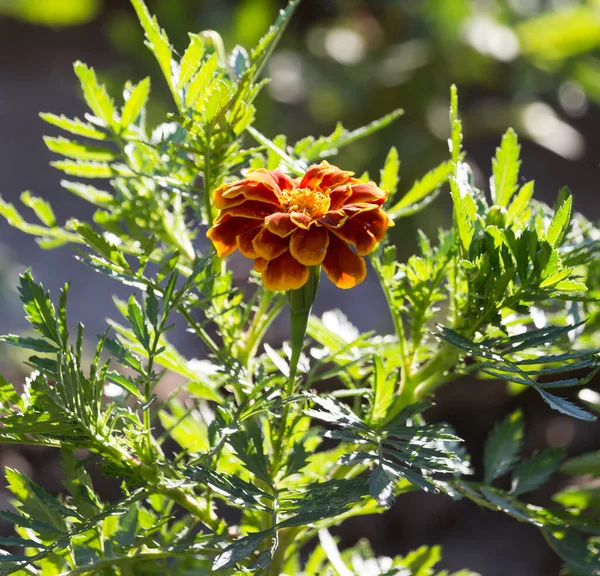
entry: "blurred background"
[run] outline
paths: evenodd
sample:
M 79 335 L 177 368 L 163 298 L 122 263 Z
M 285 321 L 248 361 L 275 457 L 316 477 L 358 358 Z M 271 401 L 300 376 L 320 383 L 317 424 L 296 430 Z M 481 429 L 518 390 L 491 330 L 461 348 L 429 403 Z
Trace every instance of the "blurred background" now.
M 348 129 L 356 128 L 401 106 L 405 117 L 378 134 L 344 149 L 337 164 L 360 174 L 367 169 L 375 180 L 390 146 L 397 146 L 402 163 L 400 193 L 447 156 L 449 84 L 458 84 L 468 158 L 480 186 L 486 186 L 492 156 L 502 133 L 512 125 L 522 138 L 522 179 L 535 179 L 537 198 L 552 203 L 560 187 L 568 184 L 575 194 L 576 209 L 594 221 L 599 216 L 600 110 L 600 0 L 303 0 L 266 73 L 273 79 L 258 101 L 257 127 L 268 136 L 285 133 L 290 143 L 307 135 L 329 134 L 340 119 Z M 0 194 L 14 203 L 26 188 L 50 200 L 59 218 L 90 216 L 89 207 L 59 187 L 60 175 L 47 165 L 52 158 L 40 136 L 51 131 L 38 117 L 40 110 L 80 117 L 86 111 L 71 66 L 76 58 L 94 66 L 116 95 L 125 80 L 153 76 L 154 103 L 150 115 L 158 121 L 171 104 L 127 0 L 0 0 Z M 401 554 L 421 544 L 443 544 L 445 567 L 455 570 L 466 566 L 487 576 L 558 574 L 559 562 L 535 529 L 467 503 L 422 494 L 402 496 L 395 507 L 384 515 L 347 522 L 339 532 L 343 545 L 368 536 L 379 554 Z M 580 423 L 549 411 L 536 394 L 511 397 L 501 383 L 468 380 L 443 389 L 431 417 L 450 421 L 467 443 L 476 467 L 480 464 L 483 442 L 493 423 L 518 406 L 523 407 L 528 425 L 526 450 L 565 445 L 572 455 L 600 447 L 600 426 Z M 71 280 L 70 319 L 84 321 L 90 337 L 104 330 L 104 318 L 113 314 L 112 294 L 124 291 L 75 262 L 71 248 L 43 252 L 32 240 L 1 221 L 0 226 L 0 332 L 15 332 L 25 327 L 15 289 L 18 273 L 27 265 L 54 292 L 66 280 Z M 284 0 L 147 0 L 178 50 L 184 51 L 188 31 L 218 29 L 230 50 L 238 43 L 250 49 L 273 21 Z M 361 330 L 391 331 L 384 304 L 372 274 L 360 288 L 344 294 L 324 281 L 315 312 L 340 307 Z M 51 490 L 60 490 L 61 474 L 54 454 L 13 448 L 0 450 L 0 465 L 20 468 Z M 447 193 L 423 214 L 403 221 L 393 231 L 403 259 L 412 252 L 418 227 L 430 234 L 450 223 L 451 207 Z M 0 347 L 0 371 L 20 381 L 19 355 Z M 550 495 L 567 481 L 559 477 L 551 487 L 532 496 L 532 503 L 548 503 Z M 177 342 L 190 357 L 197 353 L 195 341 Z M 0 489 L 0 509 L 9 506 L 7 493 Z

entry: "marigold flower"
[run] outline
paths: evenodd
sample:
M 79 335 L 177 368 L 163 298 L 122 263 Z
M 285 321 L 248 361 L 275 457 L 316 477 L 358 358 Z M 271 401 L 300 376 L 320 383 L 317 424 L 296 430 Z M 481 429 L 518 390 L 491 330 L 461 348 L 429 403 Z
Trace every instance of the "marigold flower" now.
M 363 256 L 371 252 L 383 238 L 391 220 L 380 208 L 389 194 L 372 183 L 365 183 L 353 177 L 353 173 L 344 171 L 324 161 L 319 164 L 311 166 L 302 178 L 292 179 L 279 169 L 271 171 L 260 169 L 249 171 L 245 179 L 221 186 L 214 194 L 214 204 L 221 212 L 207 233 L 220 257 L 224 257 L 239 249 L 244 256 L 254 260 L 254 269 L 261 272 L 264 285 L 271 290 L 294 290 L 304 286 L 309 276 L 308 266 L 321 265 L 332 282 L 340 288 L 351 288 L 363 281 L 366 275 L 366 266 Z

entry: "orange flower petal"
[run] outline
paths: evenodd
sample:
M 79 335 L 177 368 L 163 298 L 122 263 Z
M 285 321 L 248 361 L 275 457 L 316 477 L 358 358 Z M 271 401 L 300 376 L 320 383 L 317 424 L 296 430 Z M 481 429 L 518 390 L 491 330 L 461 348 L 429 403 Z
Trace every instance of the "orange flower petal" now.
M 335 284 L 338 288 L 347 289 L 352 288 L 364 280 L 366 276 L 366 265 L 364 259 L 356 254 L 349 248 L 347 244 L 332 234 L 330 234 L 330 241 L 326 256 L 322 264 L 323 268 L 331 282 Z
M 272 213 L 276 208 L 271 204 L 260 201 L 250 200 L 242 203 L 236 206 L 222 210 L 221 214 L 228 214 L 232 216 L 238 216 L 255 219 L 263 220 Z
M 236 237 L 237 246 L 243 256 L 247 258 L 254 259 L 258 257 L 253 245 L 253 241 L 256 236 L 262 229 L 262 225 L 258 225 L 258 226 L 240 234 Z
M 261 258 L 255 258 L 254 260 L 253 269 L 258 272 L 263 272 L 267 269 L 268 263 L 269 262 Z
M 389 216 L 381 210 L 377 209 L 359 214 L 353 219 L 361 223 L 375 238 L 379 242 L 383 240 L 386 232 L 391 223 Z
M 377 204 L 364 202 L 359 204 L 349 204 L 345 205 L 342 209 L 347 216 L 351 218 L 361 213 L 372 210 L 375 210 L 379 208 Z
M 312 221 L 312 219 L 307 215 L 303 213 L 299 212 L 291 212 L 290 214 L 291 220 L 296 226 L 301 228 L 308 229 Z
M 220 217 L 213 226 L 207 231 L 206 235 L 213 243 L 219 257 L 224 257 L 230 255 L 237 247 L 236 237 L 250 229 L 256 227 L 256 220 L 231 216 L 227 214 Z
M 342 227 L 330 229 L 333 233 L 346 242 L 354 245 L 359 255 L 363 256 L 371 252 L 375 247 L 377 242 L 376 238 L 372 235 L 362 223 L 356 219 L 348 219 Z
M 379 188 L 372 182 L 368 183 L 363 183 L 352 185 L 352 193 L 348 200 L 348 204 L 354 204 L 366 202 L 370 203 L 374 203 L 380 206 L 387 200 L 388 193 Z
M 315 188 L 320 187 L 323 189 L 331 188 L 345 184 L 351 179 L 353 173 L 343 171 L 338 168 L 331 165 L 328 162 L 324 161 L 317 165 L 311 165 L 297 187 L 302 188 Z
M 289 251 L 284 253 L 275 259 L 268 262 L 267 268 L 262 274 L 262 278 L 264 285 L 267 289 L 275 291 L 280 290 L 293 290 L 302 287 L 307 281 L 309 274 L 308 268 L 296 261 Z
M 228 192 L 232 185 L 228 184 L 220 187 L 214 193 L 214 204 L 217 209 L 222 210 L 237 206 L 242 203 L 246 201 L 246 199 L 241 193 L 233 197 L 225 197 L 224 194 Z
M 289 213 L 277 212 L 265 218 L 265 225 L 269 231 L 281 237 L 286 237 L 293 233 L 297 229 L 297 225 L 293 222 Z
M 329 241 L 329 234 L 326 228 L 314 226 L 307 230 L 298 228 L 294 233 L 291 238 L 289 247 L 291 255 L 300 263 L 307 266 L 313 266 L 321 264 L 326 254 Z
M 280 169 L 275 170 L 270 172 L 271 176 L 277 184 L 280 190 L 292 190 L 295 186 L 294 180 L 291 178 Z
M 336 210 L 342 207 L 346 202 L 352 193 L 352 188 L 348 185 L 336 187 L 330 194 L 330 210 Z
M 289 244 L 289 238 L 283 238 L 271 232 L 264 227 L 255 237 L 252 242 L 255 251 L 258 256 L 268 261 L 273 260 L 288 250 Z
M 337 228 L 341 226 L 345 223 L 348 218 L 344 211 L 340 210 L 330 210 L 324 215 L 318 219 L 318 222 L 331 228 Z

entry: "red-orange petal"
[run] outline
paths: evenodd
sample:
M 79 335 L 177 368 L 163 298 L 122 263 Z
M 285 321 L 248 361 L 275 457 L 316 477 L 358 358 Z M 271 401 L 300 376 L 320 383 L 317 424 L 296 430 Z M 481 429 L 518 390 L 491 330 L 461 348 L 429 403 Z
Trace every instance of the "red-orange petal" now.
M 297 228 L 297 225 L 293 222 L 289 213 L 277 212 L 265 218 L 265 225 L 269 231 L 283 238 L 288 236 L 294 232 Z
M 227 214 L 218 219 L 214 225 L 207 231 L 206 235 L 213 243 L 219 257 L 225 257 L 234 252 L 237 247 L 236 237 L 250 229 L 256 227 L 256 220 L 239 217 L 233 217 Z
M 288 250 L 275 259 L 268 262 L 267 268 L 262 274 L 263 285 L 270 290 L 276 291 L 280 290 L 284 291 L 298 289 L 304 285 L 308 279 L 309 273 L 308 268 L 295 260 Z
M 270 172 L 271 176 L 275 181 L 280 189 L 281 190 L 292 190 L 294 187 L 294 180 L 282 171 L 279 168 Z
M 268 261 L 275 259 L 288 250 L 289 244 L 289 238 L 283 238 L 271 232 L 264 227 L 255 237 L 252 242 L 255 251 L 258 256 Z
M 313 266 L 321 264 L 326 254 L 329 243 L 329 234 L 326 228 L 318 226 L 313 226 L 308 230 L 298 228 L 291 237 L 289 247 L 291 255 L 300 263 L 307 266 Z
M 352 193 L 352 188 L 348 185 L 344 185 L 338 187 L 331 191 L 330 196 L 330 210 L 337 210 L 343 207 L 343 206 L 351 195 Z
M 332 228 L 330 231 L 346 242 L 354 245 L 358 254 L 363 256 L 371 252 L 375 247 L 377 242 L 376 238 L 372 235 L 360 221 L 354 218 L 355 219 L 348 219 L 340 228 Z
M 330 234 L 330 241 L 326 256 L 322 264 L 324 270 L 331 282 L 335 284 L 338 288 L 347 289 L 352 288 L 364 280 L 366 276 L 366 265 L 364 259 L 353 252 L 346 243 L 333 234 Z
M 336 167 L 331 165 L 326 161 L 322 161 L 320 164 L 310 166 L 299 184 L 298 188 L 315 188 L 319 187 L 323 189 L 333 188 L 347 183 L 351 178 L 354 173 L 343 171 Z
M 268 265 L 268 261 L 267 261 L 262 258 L 255 258 L 254 260 L 253 269 L 258 272 L 262 273 L 266 270 Z
M 237 236 L 236 240 L 238 248 L 244 257 L 254 259 L 258 257 L 258 255 L 253 245 L 253 241 L 256 236 L 262 229 L 262 224 L 261 224 Z
M 378 209 L 358 214 L 354 219 L 362 224 L 375 238 L 379 243 L 383 240 L 386 232 L 391 223 L 389 216 L 382 210 Z
M 372 210 L 376 210 L 380 207 L 376 204 L 363 202 L 358 204 L 349 204 L 345 205 L 342 209 L 345 214 L 349 217 L 353 217 L 361 213 Z
M 343 210 L 330 210 L 320 218 L 317 220 L 322 224 L 327 226 L 331 228 L 337 228 L 343 225 L 347 221 L 348 217 Z
M 308 229 L 312 221 L 312 219 L 307 215 L 303 213 L 299 212 L 291 212 L 290 214 L 291 220 L 296 226 L 301 228 Z
M 346 202 L 349 204 L 354 204 L 366 202 L 376 204 L 380 206 L 384 203 L 388 196 L 389 193 L 377 187 L 375 183 L 370 182 L 368 183 L 363 183 L 352 185 L 352 193 Z
M 242 217 L 263 220 L 268 216 L 272 214 L 276 208 L 274 205 L 260 201 L 248 200 L 238 205 L 221 211 L 221 214 L 229 214 L 232 216 L 240 216 Z

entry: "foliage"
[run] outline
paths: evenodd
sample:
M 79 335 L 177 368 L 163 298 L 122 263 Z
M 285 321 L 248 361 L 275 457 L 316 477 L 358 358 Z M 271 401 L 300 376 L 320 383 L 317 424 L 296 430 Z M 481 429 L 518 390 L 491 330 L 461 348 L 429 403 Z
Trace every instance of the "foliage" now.
M 561 388 L 585 385 L 599 369 L 597 349 L 589 345 L 594 333 L 580 318 L 595 318 L 598 230 L 573 211 L 573 196 L 561 189 L 554 209 L 532 200 L 533 182 L 519 186 L 519 146 L 515 132 L 507 131 L 494 158 L 490 196 L 476 188 L 464 154 L 456 88 L 451 90 L 449 158 L 391 200 L 388 213 L 398 221 L 426 207 L 447 183 L 453 203 L 453 225 L 432 239 L 420 233 L 419 254 L 399 263 L 394 244 L 383 242 L 370 258 L 388 303 L 395 330 L 390 337 L 359 333 L 339 311 L 312 318 L 278 351 L 263 341 L 271 324 L 284 308 L 285 297 L 253 282 L 250 289 L 234 285 L 231 270 L 199 238 L 216 216 L 211 192 L 249 167 L 281 168 L 295 176 L 317 161 L 389 124 L 402 114 L 395 111 L 361 129 L 336 128 L 332 135 L 288 144 L 285 136 L 267 137 L 254 127 L 254 101 L 265 82 L 258 77 L 298 4 L 292 1 L 250 55 L 238 46 L 228 54 L 216 32 L 193 34 L 181 58 L 142 0 L 131 0 L 173 100 L 173 110 L 158 127 L 148 123 L 149 80 L 125 84 L 123 103 L 117 102 L 90 66 L 74 64 L 89 111 L 83 120 L 43 113 L 42 118 L 70 135 L 46 138 L 49 149 L 63 157 L 53 165 L 68 175 L 62 186 L 96 207 L 92 222 L 58 223 L 49 203 L 26 192 L 21 199 L 40 222 L 28 222 L 14 205 L 1 201 L 0 214 L 13 226 L 35 237 L 43 249 L 73 244 L 80 262 L 132 289 L 131 298 L 114 302 L 123 319 L 99 338 L 91 363 L 86 358 L 82 325 L 71 336 L 67 317 L 68 283 L 56 302 L 27 270 L 20 279 L 20 297 L 34 336 L 5 335 L 1 340 L 32 352 L 27 362 L 32 371 L 22 390 L 0 378 L 1 441 L 60 448 L 67 494 L 53 497 L 18 471 L 6 471 L 15 509 L 2 515 L 15 526 L 16 536 L 2 541 L 11 550 L 0 557 L 3 574 L 206 574 L 211 573 L 366 574 L 435 574 L 441 549 L 423 547 L 401 558 L 377 558 L 365 543 L 341 552 L 327 530 L 350 517 L 381 512 L 402 495 L 418 489 L 466 499 L 537 527 L 574 573 L 600 574 L 597 552 L 598 520 L 565 508 L 548 509 L 526 503 L 522 496 L 544 484 L 561 463 L 563 453 L 550 449 L 522 458 L 523 416 L 516 412 L 494 428 L 485 447 L 483 481 L 470 481 L 471 464 L 458 436 L 446 425 L 427 422 L 426 412 L 433 391 L 466 373 L 533 388 L 553 410 L 587 421 L 594 415 L 559 395 Z M 188 360 L 168 341 L 167 333 L 179 320 L 204 346 L 205 358 Z M 88 471 L 92 461 L 121 481 L 122 498 L 110 503 L 99 498 Z M 395 195 L 400 156 L 392 149 L 381 171 L 381 185 Z M 161 402 L 156 390 L 167 371 L 181 377 L 181 387 Z M 510 490 L 502 490 L 492 483 L 510 473 Z M 306 561 L 303 548 L 317 536 L 320 542 Z M 164 446 L 169 439 L 179 446 L 174 452 Z

